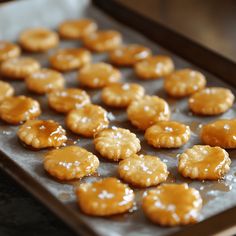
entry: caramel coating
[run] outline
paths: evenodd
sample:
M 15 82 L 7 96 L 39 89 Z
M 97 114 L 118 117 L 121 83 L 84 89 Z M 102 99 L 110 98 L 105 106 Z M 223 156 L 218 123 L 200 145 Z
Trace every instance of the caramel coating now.
M 46 28 L 31 28 L 33 29 L 28 29 L 24 31 L 20 34 L 19 41 L 20 45 L 26 50 L 32 52 L 44 52 L 48 50 L 57 46 L 59 42 L 59 39 L 57 33 L 50 30 Z
M 186 143 L 187 143 L 190 138 L 190 127 L 178 122 L 174 121 L 158 121 L 153 125 L 146 130 L 145 134 L 145 138 L 149 144 L 157 148 L 176 148 L 180 147 Z
M 202 199 L 199 193 L 196 189 L 188 187 L 188 184 L 163 184 L 155 189 L 148 191 L 144 197 L 142 203 L 142 207 L 146 216 L 153 222 L 159 224 L 163 226 L 171 226 L 184 225 L 197 222 L 199 212 L 202 207 Z
M 121 78 L 121 74 L 119 70 L 115 69 L 114 67 L 109 64 L 101 62 L 100 63 L 90 64 L 85 66 L 80 69 L 78 76 L 78 80 L 81 85 L 84 86 L 91 88 L 101 88 L 106 86 L 112 83 L 119 82 Z
M 0 105 L 0 118 L 4 121 L 10 124 L 16 125 L 25 121 L 33 119 L 37 117 L 41 114 L 40 104 L 35 100 L 31 98 L 24 96 L 18 96 L 14 97 L 8 97 L 4 99 Z
M 136 153 L 141 149 L 140 142 L 139 140 L 134 133 L 132 133 L 127 129 L 113 127 L 113 128 L 109 129 L 105 129 L 96 134 L 95 137 L 94 141 L 95 149 L 105 158 L 115 161 L 120 161 L 118 160 L 123 159 L 127 158 Z
M 18 80 L 22 80 L 24 79 L 32 73 L 40 69 L 40 64 L 35 59 L 28 57 L 19 57 L 17 58 L 12 58 L 5 61 L 1 64 L 0 71 L 1 75 L 5 77 Z
M 145 92 L 144 88 L 140 85 L 135 83 L 114 83 L 105 87 L 102 91 L 102 101 L 107 105 L 112 107 L 116 107 L 120 108 L 127 107 L 133 100 L 137 100 L 143 97 Z
M 138 187 L 146 187 L 153 186 L 165 181 L 167 179 L 169 172 L 167 171 L 167 167 L 165 163 L 162 162 L 159 158 L 155 156 L 145 155 L 138 155 L 134 154 L 128 158 L 123 160 L 119 162 L 118 171 L 121 178 L 126 182 Z
M 212 88 L 207 88 L 196 93 L 191 96 L 189 100 L 189 107 L 194 113 L 202 115 L 216 115 L 221 114 L 225 112 L 232 107 L 234 100 L 234 96 L 230 90 L 225 88 L 217 87 L 210 87 Z
M 58 30 L 61 37 L 65 39 L 69 39 L 73 40 L 80 39 L 87 35 L 88 35 L 96 31 L 97 29 L 97 25 L 93 20 L 84 18 L 82 19 L 77 19 L 67 20 L 61 23 L 59 26 Z
M 218 146 L 222 148 L 226 148 L 228 149 L 232 148 L 236 148 L 236 119 L 224 119 L 222 120 L 218 120 L 205 125 L 203 125 L 201 132 L 201 139 L 203 143 L 212 146 Z
M 48 94 L 48 100 L 49 106 L 57 112 L 66 113 L 74 109 L 77 109 L 85 105 L 90 103 L 90 98 L 86 91 L 79 89 L 72 88 L 68 88 L 62 90 L 54 91 Z
M 95 173 L 99 165 L 99 161 L 97 157 L 90 152 L 78 146 L 69 146 L 60 149 L 56 149 L 48 152 L 45 156 L 44 163 L 44 169 L 51 175 L 55 177 L 60 180 L 68 180 L 79 179 L 83 177 L 88 176 Z
M 0 82 L 0 102 L 1 102 L 6 98 L 12 96 L 14 93 L 14 88 L 8 83 L 1 81 Z
M 32 148 L 36 149 L 40 149 L 54 147 L 59 147 L 61 146 L 65 143 L 67 139 L 66 135 L 66 131 L 56 122 L 52 120 L 29 120 L 24 123 L 24 124 L 20 126 L 18 131 L 17 134 L 20 140 L 25 144 Z
M 76 191 L 76 194 L 78 199 L 78 203 L 81 210 L 86 214 L 96 216 L 108 216 L 112 215 L 119 214 L 126 212 L 133 206 L 134 200 L 134 194 L 133 190 L 128 187 L 128 185 L 121 183 L 119 179 L 113 178 L 104 178 L 104 179 L 91 183 L 84 183 L 80 185 Z
M 147 58 L 151 55 L 151 50 L 148 48 L 141 45 L 135 44 L 131 44 L 127 45 L 122 45 L 111 51 L 110 50 L 109 57 L 110 61 L 114 64 L 121 66 L 131 66 L 138 62 Z
M 149 80 L 153 79 L 157 79 L 161 77 L 163 77 L 171 73 L 174 69 L 174 64 L 171 58 L 167 56 L 161 55 L 157 55 L 159 56 L 153 56 L 146 59 L 142 61 L 135 64 L 135 72 L 140 79 Z
M 51 92 L 56 90 L 63 89 L 64 87 L 65 82 L 63 77 L 59 72 L 49 69 L 43 68 L 32 73 L 27 77 L 26 78 L 25 82 L 27 87 L 29 90 L 38 94 L 43 94 Z
M 107 111 L 97 105 L 89 104 L 77 109 L 73 110 L 69 112 L 66 118 L 66 124 L 69 129 L 75 133 L 86 137 L 93 137 L 95 134 L 103 129 L 108 127 L 109 123 L 109 121 L 107 117 Z
M 229 171 L 230 167 L 231 161 L 227 152 L 223 149 L 219 147 L 211 147 L 207 145 L 194 145 L 192 148 L 188 149 L 183 153 L 179 157 L 178 170 L 184 177 L 188 177 L 192 179 L 207 180 L 217 180 L 222 178 Z
M 206 80 L 205 76 L 201 73 L 197 71 L 189 69 L 181 69 L 183 70 L 178 70 L 172 73 L 165 78 L 164 83 L 164 88 L 166 92 L 170 95 L 174 97 L 183 97 L 188 96 L 195 93 L 200 90 L 204 89 L 206 85 Z
M 1 41 L 0 39 L 0 63 L 1 63 L 6 60 L 17 57 L 20 55 L 21 51 L 19 46 L 10 42 L 6 41 Z
M 141 99 L 133 101 L 131 103 L 128 107 L 127 112 L 128 118 L 134 126 L 138 127 L 139 129 L 144 130 L 148 128 L 154 124 L 158 121 L 162 121 L 169 120 L 170 116 L 170 109 L 166 101 L 156 96 L 150 96 L 146 95 Z
M 106 30 L 102 31 L 97 31 L 92 33 L 88 35 L 83 38 L 84 45 L 89 49 L 96 52 L 103 52 L 115 49 L 116 48 L 122 43 L 122 37 L 120 33 L 116 31 L 112 30 Z
M 79 68 L 91 62 L 91 53 L 87 50 L 83 48 L 63 48 L 65 49 L 60 49 L 54 54 L 50 57 L 50 63 L 52 67 L 53 68 L 60 71 L 65 72 L 70 70 L 74 70 Z

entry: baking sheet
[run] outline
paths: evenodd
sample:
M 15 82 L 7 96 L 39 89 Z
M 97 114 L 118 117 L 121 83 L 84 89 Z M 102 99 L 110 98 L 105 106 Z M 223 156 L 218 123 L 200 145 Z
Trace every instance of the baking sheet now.
M 132 82 L 137 82 L 144 86 L 147 94 L 154 94 L 166 99 L 171 107 L 172 113 L 171 119 L 180 121 L 190 125 L 192 132 L 191 140 L 183 147 L 179 149 L 163 150 L 157 150 L 147 145 L 143 137 L 143 133 L 138 131 L 127 121 L 127 117 L 124 110 L 115 110 L 104 106 L 109 112 L 109 117 L 111 121 L 111 126 L 117 126 L 127 128 L 136 133 L 141 141 L 142 149 L 140 153 L 146 154 L 157 155 L 166 163 L 171 174 L 168 180 L 170 182 L 187 182 L 191 186 L 199 190 L 204 200 L 204 205 L 200 217 L 200 221 L 229 208 L 235 206 L 236 190 L 236 162 L 235 157 L 236 151 L 229 151 L 232 161 L 231 170 L 224 180 L 218 182 L 214 181 L 207 181 L 203 182 L 190 180 L 182 178 L 177 172 L 177 160 L 176 155 L 192 145 L 200 143 L 198 135 L 201 125 L 210 121 L 221 118 L 231 118 L 236 116 L 235 106 L 223 115 L 215 117 L 200 117 L 194 116 L 188 111 L 187 100 L 176 100 L 168 98 L 162 88 L 163 85 L 162 80 L 152 81 L 144 81 L 138 80 L 131 69 L 122 67 L 123 81 Z M 0 9 L 0 39 L 11 40 L 15 41 L 19 32 L 23 29 L 34 26 L 43 26 L 54 28 L 63 20 L 69 18 L 78 18 L 83 16 L 90 17 L 96 20 L 100 28 L 105 29 L 114 29 L 119 31 L 123 34 L 125 43 L 139 43 L 151 48 L 154 54 L 166 54 L 172 57 L 177 69 L 188 67 L 202 71 L 206 75 L 208 82 L 208 86 L 220 86 L 229 87 L 235 94 L 235 90 L 217 78 L 198 68 L 158 46 L 139 34 L 115 21 L 92 6 L 90 2 L 86 0 L 24 0 L 4 5 Z M 44 171 L 42 164 L 43 155 L 45 150 L 37 152 L 28 150 L 20 145 L 16 136 L 17 127 L 5 125 L 4 123 L 0 123 L 0 149 L 13 160 L 22 168 L 46 188 L 66 206 L 70 208 L 84 220 L 92 228 L 101 235 L 159 235 L 168 234 L 175 231 L 180 230 L 180 228 L 165 228 L 154 225 L 147 220 L 140 208 L 140 201 L 143 191 L 135 188 L 137 204 L 137 208 L 134 212 L 108 218 L 104 218 L 88 217 L 80 213 L 75 201 L 74 188 L 80 181 L 65 183 L 58 182 L 48 176 Z M 98 172 L 99 176 L 88 177 L 81 181 L 93 181 L 102 177 L 109 176 L 117 176 L 117 163 L 108 162 L 102 158 L 95 152 L 91 139 L 84 139 L 68 132 L 70 143 L 74 142 L 78 145 L 82 146 L 93 152 L 99 157 L 101 163 Z M 64 115 L 57 114 L 48 108 L 46 96 L 36 96 L 28 92 L 23 82 L 13 82 L 17 95 L 24 94 L 33 97 L 39 101 L 43 109 L 43 114 L 39 117 L 42 119 L 53 119 L 64 125 Z M 64 73 L 66 80 L 67 87 L 77 87 L 79 86 L 76 80 L 76 72 Z M 54 49 L 46 54 L 27 54 L 39 60 L 42 66 L 48 66 L 48 56 L 56 50 Z M 87 90 L 91 97 L 93 102 L 97 104 L 103 105 L 100 100 L 100 91 L 96 90 Z M 60 47 L 81 47 L 79 42 L 62 41 Z M 93 54 L 93 61 L 107 61 L 107 54 Z

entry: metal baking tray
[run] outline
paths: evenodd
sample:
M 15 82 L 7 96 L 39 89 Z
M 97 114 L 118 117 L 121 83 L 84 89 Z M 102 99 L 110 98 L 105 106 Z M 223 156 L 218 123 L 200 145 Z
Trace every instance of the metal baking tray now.
M 198 136 L 200 125 L 219 118 L 231 118 L 236 116 L 235 106 L 223 115 L 215 117 L 204 117 L 194 116 L 189 112 L 186 99 L 176 100 L 169 98 L 162 89 L 163 84 L 162 80 L 150 81 L 142 81 L 137 79 L 132 69 L 128 68 L 121 68 L 123 76 L 123 81 L 139 83 L 144 86 L 148 94 L 155 94 L 166 99 L 171 107 L 173 120 L 179 120 L 190 125 L 192 132 L 191 140 L 183 148 L 170 150 L 158 150 L 148 146 L 143 137 L 143 133 L 131 126 L 124 110 L 106 108 L 109 112 L 109 117 L 112 125 L 127 128 L 136 133 L 141 140 L 142 152 L 159 156 L 167 165 L 171 174 L 167 182 L 186 182 L 200 191 L 204 201 L 200 222 L 191 226 L 168 228 L 152 224 L 144 215 L 140 207 L 140 200 L 144 190 L 135 189 L 138 209 L 134 212 L 108 218 L 89 217 L 81 213 L 75 201 L 74 188 L 81 182 L 58 182 L 48 176 L 45 172 L 42 165 L 43 154 L 46 150 L 36 152 L 25 149 L 18 141 L 16 135 L 17 127 L 4 124 L 0 121 L 0 166 L 9 174 L 80 235 L 125 235 L 129 236 L 156 235 L 207 235 L 222 231 L 235 225 L 236 203 L 236 162 L 235 158 L 236 150 L 229 151 L 232 163 L 230 172 L 223 181 L 191 181 L 180 176 L 177 171 L 177 160 L 176 155 L 189 147 L 200 142 Z M 230 88 L 236 94 L 235 86 L 236 64 L 208 50 L 173 31 L 134 12 L 121 5 L 115 1 L 95 0 L 91 2 L 87 0 L 24 0 L 5 4 L 0 7 L 0 39 L 16 41 L 19 32 L 27 27 L 36 26 L 44 26 L 56 29 L 58 23 L 68 18 L 78 18 L 85 16 L 96 20 L 100 28 L 107 29 L 114 29 L 120 31 L 124 37 L 124 43 L 139 43 L 151 48 L 154 54 L 165 54 L 172 57 L 177 68 L 195 68 L 206 75 L 209 86 L 221 86 Z M 107 176 L 117 176 L 117 163 L 109 162 L 100 157 L 95 151 L 91 139 L 85 139 L 67 132 L 71 143 L 75 143 L 84 147 L 98 155 L 101 162 L 98 172 L 99 175 L 85 178 L 81 181 L 92 181 Z M 53 119 L 64 125 L 64 116 L 56 113 L 48 108 L 46 96 L 37 96 L 28 92 L 23 82 L 12 82 L 17 94 L 24 94 L 35 98 L 41 103 L 43 110 L 42 119 Z M 43 66 L 48 66 L 48 55 L 53 54 L 54 49 L 45 54 L 26 54 L 39 60 Z M 78 87 L 76 80 L 76 72 L 64 73 L 68 87 Z M 101 104 L 99 90 L 88 90 L 94 103 Z M 60 47 L 81 47 L 81 42 L 61 41 Z M 107 54 L 93 54 L 93 61 L 107 61 Z

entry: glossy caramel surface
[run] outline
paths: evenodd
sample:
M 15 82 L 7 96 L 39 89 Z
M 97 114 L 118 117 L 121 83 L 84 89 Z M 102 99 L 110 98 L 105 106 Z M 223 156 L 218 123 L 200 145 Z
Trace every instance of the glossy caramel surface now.
M 201 139 L 205 144 L 213 146 L 219 146 L 223 148 L 236 148 L 236 119 L 223 119 L 221 120 L 217 120 L 208 124 L 204 125 L 203 126 L 201 132 Z
M 93 20 L 89 19 L 81 18 L 83 19 L 73 20 L 67 20 L 63 22 L 60 24 L 58 29 L 60 36 L 66 39 L 78 39 L 83 38 L 83 37 L 92 33 L 97 30 L 97 25 Z
M 193 223 L 197 221 L 198 214 L 202 206 L 202 200 L 200 195 L 198 191 L 193 188 L 189 188 L 187 184 L 164 184 L 154 189 L 147 192 L 143 199 L 142 207 L 147 217 L 152 221 L 161 225 L 170 226 L 175 226 L 177 225 Z
M 57 90 L 59 91 L 54 91 L 48 94 L 48 102 L 50 106 L 50 107 L 58 112 L 66 113 L 73 109 L 75 109 L 83 106 L 90 103 L 90 98 L 86 91 L 80 89 L 74 88 L 66 88 L 68 89 Z
M 129 44 L 131 45 L 120 46 L 109 53 L 109 57 L 112 63 L 119 65 L 127 66 L 131 66 L 138 62 L 147 58 L 151 55 L 151 51 L 149 48 L 142 46 L 144 45 L 133 44 Z
M 67 139 L 65 130 L 56 122 L 52 120 L 29 120 L 19 127 L 19 129 L 17 133 L 21 141 L 27 145 L 32 147 L 36 149 L 39 149 L 51 147 L 57 147 L 61 146 L 65 143 Z
M 109 106 L 116 107 L 126 107 L 134 100 L 135 100 L 139 99 L 143 97 L 145 92 L 144 88 L 140 85 L 135 83 L 114 83 L 107 86 L 102 90 L 102 94 L 101 96 L 104 103 Z
M 133 190 L 128 187 L 128 185 L 121 183 L 121 181 L 115 178 L 109 177 L 111 178 L 107 178 L 91 183 L 85 183 L 80 185 L 76 191 L 79 206 L 83 212 L 89 215 L 102 216 L 107 216 L 122 213 L 127 211 L 133 206 L 134 196 Z
M 41 109 L 39 103 L 35 100 L 29 97 L 23 96 L 17 96 L 13 97 L 6 97 L 0 105 L 0 115 L 1 119 L 11 124 L 18 124 L 24 121 L 36 118 L 37 117 L 41 114 Z
M 166 164 L 161 161 L 158 157 L 149 155 L 137 155 L 135 154 L 130 157 L 119 162 L 118 171 L 119 174 L 122 179 L 126 182 L 131 184 L 132 185 L 140 187 L 147 187 L 159 184 L 167 179 L 169 172 L 168 173 Z
M 170 110 L 168 105 L 166 101 L 163 99 L 156 96 L 150 96 L 146 95 L 141 99 L 134 101 L 128 106 L 127 111 L 128 118 L 134 126 L 138 127 L 139 129 L 144 130 L 146 129 L 155 123 L 155 122 L 165 120 L 169 120 L 170 116 Z
M 99 166 L 99 161 L 97 157 L 91 153 L 84 149 L 78 146 L 68 146 L 63 148 L 50 151 L 45 154 L 44 164 L 44 168 L 53 176 L 61 180 L 69 180 L 79 178 L 93 174 Z
M 179 171 L 183 176 L 192 178 L 193 179 L 204 179 L 217 180 L 223 177 L 229 170 L 231 162 L 229 155 L 225 150 L 219 147 L 211 147 L 207 145 L 194 145 L 193 147 L 188 149 L 183 153 L 179 157 L 179 162 L 178 167 Z

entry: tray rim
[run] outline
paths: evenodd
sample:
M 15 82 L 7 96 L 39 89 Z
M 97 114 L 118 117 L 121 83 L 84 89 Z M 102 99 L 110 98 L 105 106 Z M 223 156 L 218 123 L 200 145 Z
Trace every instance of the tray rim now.
M 144 35 L 149 39 L 188 61 L 219 77 L 232 86 L 236 88 L 236 82 L 232 78 L 236 77 L 236 63 L 225 57 L 197 43 L 167 27 L 132 10 L 115 0 L 92 0 L 91 3 L 106 14 Z M 44 205 L 53 213 L 63 221 L 75 232 L 84 235 L 92 235 L 97 236 L 98 234 L 85 222 L 68 207 L 54 196 L 38 181 L 26 172 L 16 163 L 9 157 L 5 153 L 0 150 L 0 168 L 10 176 L 28 192 L 31 194 Z M 236 206 L 210 217 L 205 220 L 193 225 L 183 227 L 178 231 L 167 235 L 178 236 L 187 236 L 191 234 L 193 236 L 201 234 L 206 235 L 220 233 L 223 231 L 227 231 L 236 225 L 234 218 L 236 214 Z M 180 51 L 178 46 L 182 46 L 185 45 L 188 50 Z M 172 36 L 177 39 L 174 44 L 169 40 Z M 155 28 L 156 32 L 154 34 L 149 30 Z M 204 55 L 203 60 L 198 60 L 201 55 Z M 191 56 L 192 53 L 197 53 L 195 57 Z M 215 63 L 213 67 L 211 63 L 212 59 Z M 8 2 L 0 5 L 10 4 L 12 3 Z M 168 40 L 163 40 L 167 38 Z

